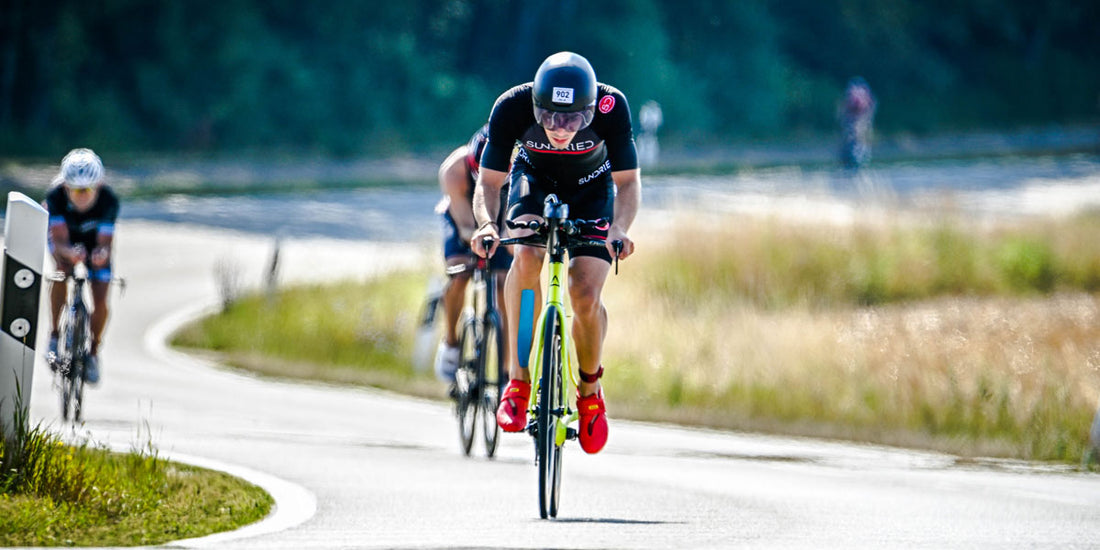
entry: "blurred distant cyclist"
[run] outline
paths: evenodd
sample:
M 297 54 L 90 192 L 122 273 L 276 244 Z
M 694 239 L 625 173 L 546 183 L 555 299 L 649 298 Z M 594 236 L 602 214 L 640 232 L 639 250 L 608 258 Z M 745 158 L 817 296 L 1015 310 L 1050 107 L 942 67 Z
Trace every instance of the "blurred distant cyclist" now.
M 443 253 L 447 267 L 472 264 L 475 258 L 469 244 L 476 227 L 471 203 L 480 165 L 480 158 L 487 140 L 487 126 L 483 126 L 473 136 L 467 145 L 457 148 L 445 160 L 439 168 L 439 182 L 443 197 L 436 209 L 442 216 L 443 225 Z M 440 343 L 435 359 L 435 371 L 438 378 L 444 381 L 453 382 L 460 359 L 457 325 L 464 305 L 465 291 L 472 274 L 471 269 L 449 276 L 444 288 L 441 302 L 443 307 L 445 326 L 443 339 Z M 505 250 L 490 259 L 490 267 L 498 273 L 495 279 L 498 296 L 497 302 L 502 323 L 507 323 L 503 296 L 504 276 L 512 261 L 512 255 Z M 505 341 L 505 351 L 508 345 Z
M 841 162 L 846 168 L 858 168 L 868 162 L 871 156 L 871 138 L 876 107 L 876 101 L 867 82 L 861 77 L 853 77 L 848 83 L 838 109 L 838 118 L 842 133 Z
M 626 258 L 634 252 L 634 243 L 627 234 L 641 203 L 641 183 L 629 109 L 625 96 L 616 88 L 597 82 L 594 70 L 585 58 L 572 52 L 560 52 L 547 58 L 535 73 L 534 81 L 513 87 L 498 98 L 490 113 L 489 136 L 474 197 L 474 213 L 479 225 L 471 244 L 479 255 L 492 255 L 501 232 L 496 218 L 500 209 L 499 190 L 509 180 L 508 218 L 520 220 L 541 219 L 545 197 L 552 193 L 569 206 L 569 217 L 584 219 L 606 218 L 612 222 L 607 230 L 593 230 L 590 238 L 607 240 L 606 248 L 580 248 L 570 251 L 569 290 L 573 314 L 573 335 L 579 367 L 577 406 L 580 417 L 579 444 L 588 453 L 600 452 L 608 439 L 608 426 L 603 392 L 599 381 L 603 373 L 600 357 L 609 320 L 600 295 L 611 265 L 613 240 L 624 243 L 619 258 Z M 534 305 L 534 319 L 542 302 L 540 280 L 545 254 L 545 248 L 517 245 L 506 285 L 509 342 L 518 342 L 521 300 Z M 513 347 L 508 356 L 511 380 L 502 394 L 497 419 L 504 431 L 521 432 L 527 425 L 526 415 L 530 393 L 530 375 Z M 486 235 L 495 239 L 491 250 L 483 250 L 480 239 Z M 519 144 L 513 167 L 508 173 L 508 159 L 515 145 Z
M 86 380 L 92 384 L 97 383 L 100 375 L 98 353 L 108 318 L 108 291 L 111 278 L 111 258 L 115 223 L 120 207 L 119 200 L 111 188 L 103 183 L 104 167 L 100 158 L 90 149 L 81 148 L 72 150 L 63 158 L 59 174 L 54 179 L 43 203 L 49 215 L 48 244 L 57 269 L 71 275 L 76 264 L 82 262 L 87 266 L 93 301 L 91 320 L 92 339 L 89 359 L 86 365 Z M 67 285 L 63 282 L 51 284 L 50 296 L 52 327 L 49 346 L 51 352 L 57 352 L 59 318 L 67 297 Z

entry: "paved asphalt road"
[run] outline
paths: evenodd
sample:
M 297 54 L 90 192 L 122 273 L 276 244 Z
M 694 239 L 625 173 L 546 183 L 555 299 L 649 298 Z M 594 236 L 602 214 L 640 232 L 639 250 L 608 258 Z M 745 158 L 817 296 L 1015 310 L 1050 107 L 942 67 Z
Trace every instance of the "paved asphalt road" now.
M 448 406 L 371 390 L 267 380 L 233 372 L 167 350 L 162 342 L 173 326 L 216 301 L 215 264 L 240 265 L 243 281 L 259 281 L 272 242 L 244 234 L 148 222 L 123 222 L 118 227 L 117 271 L 129 280 L 125 296 L 115 298 L 101 385 L 87 394 L 87 422 L 74 431 L 118 448 L 143 447 L 150 439 L 163 455 L 227 470 L 264 485 L 278 497 L 278 511 L 266 521 L 235 532 L 176 543 L 170 546 L 232 548 L 891 548 L 1074 548 L 1100 547 L 1100 476 L 1011 464 L 978 467 L 959 465 L 951 456 L 828 442 L 672 428 L 613 420 L 609 446 L 598 456 L 586 456 L 575 445 L 566 451 L 560 519 L 538 520 L 532 445 L 526 436 L 506 436 L 496 460 L 462 457 Z M 298 280 L 364 277 L 379 268 L 412 260 L 402 247 L 331 240 L 288 241 L 283 251 L 284 279 Z M 47 368 L 39 364 L 34 381 L 32 420 L 60 425 Z M 615 393 L 608 394 L 613 418 Z

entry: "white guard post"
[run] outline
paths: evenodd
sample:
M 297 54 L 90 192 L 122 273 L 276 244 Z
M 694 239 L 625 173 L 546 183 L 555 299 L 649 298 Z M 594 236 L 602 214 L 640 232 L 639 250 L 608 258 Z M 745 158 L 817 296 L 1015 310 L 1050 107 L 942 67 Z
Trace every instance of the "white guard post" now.
M 0 286 L 0 429 L 9 438 L 19 433 L 17 426 L 26 431 L 32 384 L 43 270 L 46 248 L 48 214 L 40 205 L 21 193 L 11 191 L 8 195 L 4 234 L 3 282 Z

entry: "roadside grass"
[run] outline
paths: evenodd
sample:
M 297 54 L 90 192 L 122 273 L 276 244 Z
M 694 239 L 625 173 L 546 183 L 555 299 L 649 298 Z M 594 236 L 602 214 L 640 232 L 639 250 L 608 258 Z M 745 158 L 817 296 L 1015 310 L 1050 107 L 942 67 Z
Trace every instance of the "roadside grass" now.
M 273 376 L 387 388 L 425 397 L 440 397 L 439 384 L 434 379 L 418 375 L 410 366 L 411 349 L 428 276 L 426 269 L 417 274 L 398 273 L 365 282 L 345 281 L 329 285 L 312 285 L 287 288 L 271 295 L 261 294 L 246 295 L 228 305 L 223 311 L 182 328 L 172 338 L 172 345 L 217 354 L 217 358 L 230 366 Z
M 0 441 L 0 546 L 125 546 L 152 545 L 234 529 L 261 519 L 269 513 L 274 502 L 262 489 L 225 474 L 173 463 L 160 458 L 150 449 L 137 449 L 129 453 L 116 453 L 82 444 L 73 445 L 63 442 L 59 436 L 39 426 Z
M 604 354 L 610 414 L 615 417 L 875 442 L 947 451 L 955 454 L 1066 462 L 1080 462 L 1088 444 L 1088 431 L 1100 393 L 1100 215 L 992 224 L 940 215 L 931 218 L 899 214 L 843 224 L 758 218 L 680 219 L 667 230 L 639 230 L 639 250 L 608 283 L 605 294 L 611 321 Z M 365 383 L 428 396 L 442 396 L 445 390 L 428 375 L 414 375 L 410 361 L 415 323 L 429 269 L 367 282 L 285 289 L 271 302 L 257 295 L 182 331 L 175 344 L 217 350 L 235 366 L 272 368 L 280 375 Z
M 637 269 L 654 298 L 675 301 L 690 309 L 706 302 L 749 303 L 765 311 L 804 306 L 818 309 L 852 305 L 869 306 L 950 296 L 1039 295 L 1058 290 L 1100 291 L 1100 211 L 1071 219 L 1022 222 L 987 227 L 947 216 L 894 223 L 872 220 L 846 224 L 801 223 L 774 219 L 739 220 L 733 228 L 728 220 L 709 220 L 697 217 L 676 224 Z
M 949 217 L 901 221 L 901 214 L 882 221 L 837 225 L 757 219 L 740 220 L 736 227 L 699 217 L 683 221 L 640 251 L 627 276 L 608 285 L 607 302 L 613 316 L 606 350 L 608 387 L 615 390 L 617 408 L 627 416 L 730 428 L 852 439 L 942 450 L 957 454 L 1077 462 L 1088 449 L 1088 433 L 1100 393 L 1100 218 L 1092 213 L 1069 219 L 983 225 Z

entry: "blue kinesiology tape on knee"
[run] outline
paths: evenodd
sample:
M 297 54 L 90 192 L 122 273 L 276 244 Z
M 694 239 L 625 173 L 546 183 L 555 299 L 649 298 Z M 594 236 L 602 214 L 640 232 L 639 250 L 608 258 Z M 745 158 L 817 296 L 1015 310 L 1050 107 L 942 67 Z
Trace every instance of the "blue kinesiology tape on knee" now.
M 529 357 L 531 350 L 533 335 L 534 309 L 534 291 L 531 289 L 525 289 L 521 291 L 521 298 L 519 316 L 518 339 L 518 354 L 519 366 L 524 369 L 528 368 Z

